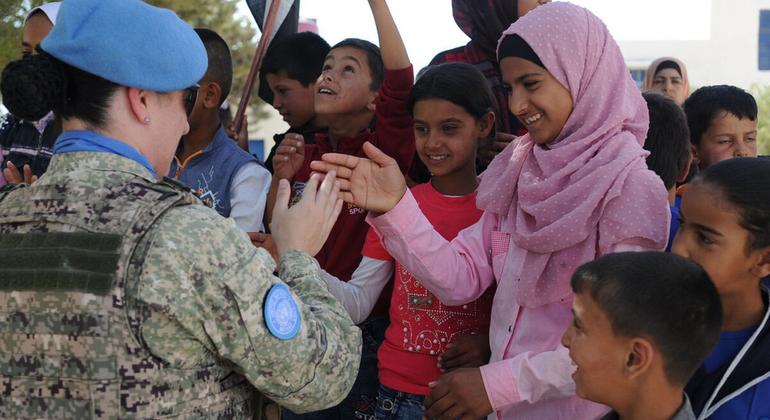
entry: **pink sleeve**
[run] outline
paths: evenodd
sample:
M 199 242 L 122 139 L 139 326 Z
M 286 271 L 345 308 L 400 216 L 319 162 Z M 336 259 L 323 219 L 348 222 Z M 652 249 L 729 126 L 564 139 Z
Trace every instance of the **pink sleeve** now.
M 575 395 L 575 385 L 572 379 L 571 374 L 575 369 L 570 359 L 567 349 L 560 345 L 556 350 L 543 352 L 535 354 L 528 352 L 519 354 L 512 358 L 499 361 L 481 367 L 482 379 L 493 409 L 498 410 L 510 405 L 525 401 L 530 403 L 551 398 L 560 398 Z
M 476 300 L 495 281 L 489 257 L 491 231 L 499 224 L 497 216 L 485 212 L 477 223 L 460 232 L 452 242 L 445 240 L 433 227 L 421 212 L 411 192 L 407 191 L 399 203 L 388 212 L 378 216 L 368 215 L 367 220 L 379 233 L 388 252 L 446 305 L 460 305 Z

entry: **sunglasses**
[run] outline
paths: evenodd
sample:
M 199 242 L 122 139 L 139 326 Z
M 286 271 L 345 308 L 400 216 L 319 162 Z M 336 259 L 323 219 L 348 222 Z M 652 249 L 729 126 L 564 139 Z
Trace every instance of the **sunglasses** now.
M 199 88 L 199 84 L 189 87 L 184 90 L 184 96 L 183 98 L 186 112 L 189 117 L 193 109 L 196 102 Z

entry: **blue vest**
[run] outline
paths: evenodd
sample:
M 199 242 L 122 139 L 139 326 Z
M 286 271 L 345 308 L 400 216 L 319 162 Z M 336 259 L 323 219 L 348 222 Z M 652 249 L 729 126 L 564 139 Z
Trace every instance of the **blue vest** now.
M 243 150 L 232 140 L 228 137 L 221 125 L 210 144 L 198 155 L 189 160 L 185 167 L 177 174 L 180 164 L 176 158 L 172 161 L 169 173 L 169 177 L 175 178 L 192 188 L 195 193 L 208 205 L 213 208 L 224 217 L 229 217 L 231 210 L 231 202 L 230 189 L 234 176 L 242 166 L 251 161 L 257 161 L 254 157 Z

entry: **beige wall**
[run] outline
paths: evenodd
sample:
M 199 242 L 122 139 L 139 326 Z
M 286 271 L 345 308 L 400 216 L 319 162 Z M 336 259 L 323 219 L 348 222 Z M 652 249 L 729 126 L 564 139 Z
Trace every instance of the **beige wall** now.
M 688 68 L 691 85 L 698 86 L 717 84 L 731 84 L 747 89 L 754 83 L 770 85 L 770 71 L 758 71 L 758 60 L 759 11 L 763 9 L 770 10 L 770 0 L 712 0 L 711 39 L 694 41 L 621 41 L 620 46 L 628 64 L 648 63 L 661 56 L 673 56 L 682 60 Z M 654 31 L 654 25 L 650 30 Z

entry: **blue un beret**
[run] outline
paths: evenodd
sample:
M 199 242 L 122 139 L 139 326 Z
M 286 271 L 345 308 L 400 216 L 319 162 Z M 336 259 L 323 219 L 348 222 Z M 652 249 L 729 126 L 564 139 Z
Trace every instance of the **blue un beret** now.
M 169 10 L 151 6 L 139 0 L 65 0 L 61 6 L 55 26 L 41 44 L 43 50 L 61 61 L 86 72 L 96 75 L 120 85 L 161 92 L 180 90 L 198 83 L 205 73 L 208 65 L 206 50 L 199 37 L 193 29 Z

